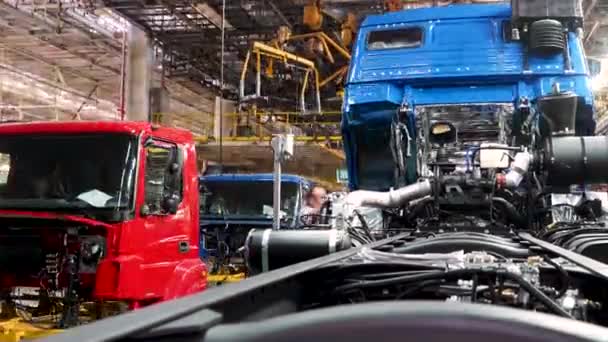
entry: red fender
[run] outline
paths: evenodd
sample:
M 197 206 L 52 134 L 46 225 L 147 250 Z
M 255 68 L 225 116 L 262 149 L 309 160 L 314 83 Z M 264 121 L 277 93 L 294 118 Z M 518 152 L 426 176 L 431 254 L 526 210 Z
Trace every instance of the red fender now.
M 198 292 L 205 290 L 207 286 L 207 267 L 200 259 L 196 258 L 197 259 L 188 259 L 181 262 L 176 266 L 172 276 L 168 281 L 163 299 L 164 301 L 174 299 Z

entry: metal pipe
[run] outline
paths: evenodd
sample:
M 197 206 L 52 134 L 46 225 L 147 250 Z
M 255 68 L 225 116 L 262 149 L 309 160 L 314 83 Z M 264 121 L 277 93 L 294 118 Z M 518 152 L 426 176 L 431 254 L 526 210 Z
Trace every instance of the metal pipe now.
M 305 104 L 305 100 L 306 88 L 307 88 L 311 70 L 309 69 L 307 69 L 305 74 L 302 86 L 302 90 L 300 96 L 301 108 L 301 112 L 305 112 L 306 107 Z
M 282 167 L 282 158 L 284 143 L 284 136 L 280 135 L 277 135 L 272 138 L 271 143 L 273 150 L 273 219 L 273 229 L 278 230 L 280 229 L 280 224 L 281 220 L 280 213 L 281 189 Z
M 320 85 L 320 76 L 318 71 L 315 67 L 314 71 L 315 75 L 315 87 L 316 97 L 317 113 L 322 113 L 321 101 L 320 88 L 319 83 Z
M 299 63 L 311 68 L 315 68 L 315 63 L 310 60 L 296 55 L 273 47 L 263 43 L 259 42 L 254 42 L 253 47 L 254 52 L 265 52 L 274 55 L 277 59 L 282 57 Z
M 269 4 L 272 9 L 283 22 L 285 25 L 291 29 L 293 27 L 292 25 L 282 12 L 276 5 L 273 0 L 267 0 L 268 5 Z
M 50 105 L 52 104 L 46 105 L 18 105 L 2 104 L 1 106 L 0 104 L 0 109 L 16 109 L 14 110 L 23 109 L 46 109 L 55 107 L 55 105 Z
M 343 66 L 331 75 L 322 81 L 320 82 L 319 86 L 322 87 L 323 87 L 338 77 L 347 72 L 348 66 Z
M 256 73 L 256 96 L 260 97 L 261 95 L 261 56 L 260 52 L 257 52 L 257 56 Z
M 121 121 L 124 121 L 126 112 L 125 110 L 126 104 L 126 74 L 127 52 L 127 31 L 123 32 L 122 47 L 122 52 L 120 83 L 120 97 L 119 112 Z
M 312 37 L 318 37 L 318 33 L 316 32 L 312 32 L 314 33 L 308 33 L 293 35 L 288 38 L 288 40 L 300 40 Z
M 328 36 L 326 33 L 322 32 L 320 34 L 322 38 L 326 39 L 329 43 L 333 47 L 341 54 L 346 58 L 349 60 L 351 59 L 351 54 L 345 49 Z
M 251 51 L 248 51 L 246 55 L 246 56 L 241 74 L 241 76 L 239 86 L 239 90 L 240 98 L 243 98 L 245 95 L 245 80 L 249 63 L 250 58 L 251 54 Z
M 222 10 L 221 33 L 221 54 L 220 77 L 220 118 L 219 149 L 219 160 L 220 170 L 223 169 L 223 118 L 224 110 L 223 106 L 224 98 L 223 99 L 224 91 L 224 79 L 225 45 L 225 6 L 226 4 L 224 0 L 222 2 Z
M 587 18 L 592 12 L 596 6 L 598 2 L 598 0 L 591 0 L 587 8 L 585 9 L 584 14 L 584 18 Z
M 585 38 L 584 42 L 585 44 L 589 42 L 594 34 L 595 34 L 597 30 L 600 26 L 600 22 L 599 21 L 595 21 L 592 27 L 589 32 Z
M 349 61 L 351 59 L 351 55 L 346 49 L 336 42 L 324 32 L 316 32 L 314 33 L 309 33 L 292 36 L 288 39 L 292 41 L 295 40 L 301 40 L 313 37 L 315 37 L 323 42 L 322 43 L 326 47 L 328 42 L 334 48 Z
M 331 52 L 327 43 L 324 39 L 320 39 L 321 42 L 327 58 L 328 58 L 331 64 L 335 64 L 335 60 L 332 53 Z
M 98 89 L 98 85 L 96 84 L 89 93 L 87 97 L 81 104 L 74 115 L 72 116 L 72 120 L 76 119 L 80 119 L 80 113 L 86 104 L 87 104 L 88 100 L 92 99 L 92 97 L 97 89 Z
M 409 185 L 396 190 L 391 190 L 387 192 L 381 192 L 360 190 L 349 193 L 346 198 L 346 203 L 355 206 L 364 206 L 384 208 L 398 208 L 410 201 L 423 198 L 429 196 L 433 193 L 433 188 L 432 183 L 428 180 L 427 180 Z

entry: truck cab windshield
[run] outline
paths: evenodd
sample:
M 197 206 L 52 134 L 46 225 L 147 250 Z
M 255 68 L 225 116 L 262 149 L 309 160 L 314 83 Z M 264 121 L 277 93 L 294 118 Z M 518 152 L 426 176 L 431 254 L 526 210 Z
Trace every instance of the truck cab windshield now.
M 237 218 L 247 218 L 272 219 L 273 215 L 273 183 L 268 181 L 252 182 L 206 182 L 201 185 L 201 214 L 204 216 L 211 216 Z M 281 215 L 285 219 L 294 217 L 294 212 L 299 199 L 298 184 L 282 182 L 281 187 Z
M 56 210 L 67 209 L 128 209 L 133 199 L 133 188 L 135 172 L 137 146 L 135 137 L 124 134 L 109 134 L 42 135 L 25 135 L 4 137 L 0 143 L 0 209 Z

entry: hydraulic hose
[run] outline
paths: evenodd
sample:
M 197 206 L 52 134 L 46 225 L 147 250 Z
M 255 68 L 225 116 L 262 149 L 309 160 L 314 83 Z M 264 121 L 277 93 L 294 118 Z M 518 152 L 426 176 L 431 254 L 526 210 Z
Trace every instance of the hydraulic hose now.
M 505 199 L 500 197 L 493 197 L 491 201 L 501 207 L 510 220 L 516 223 L 521 228 L 525 228 L 527 224 L 526 220 L 522 217 L 513 204 L 509 202 Z
M 349 193 L 346 199 L 346 203 L 355 206 L 365 206 L 383 208 L 398 208 L 413 200 L 423 198 L 432 194 L 433 190 L 432 184 L 429 180 L 424 180 L 395 190 L 391 190 L 387 192 L 383 192 L 360 190 Z
M 575 319 L 557 303 L 522 277 L 516 274 L 503 270 L 481 269 L 460 269 L 443 272 L 432 272 L 415 275 L 408 275 L 379 280 L 365 281 L 361 281 L 340 286 L 335 289 L 333 293 L 338 293 L 361 288 L 366 288 L 386 286 L 398 284 L 403 284 L 450 278 L 456 278 L 465 276 L 478 275 L 482 274 L 487 275 L 500 275 L 515 282 L 532 296 L 539 300 L 547 309 L 560 316 L 572 319 Z
M 559 264 L 549 257 L 545 255 L 544 257 L 543 255 L 544 260 L 550 265 L 554 267 L 560 274 L 560 278 L 561 286 L 559 290 L 558 291 L 557 298 L 559 298 L 563 296 L 570 287 L 570 278 L 566 270 L 560 265 Z

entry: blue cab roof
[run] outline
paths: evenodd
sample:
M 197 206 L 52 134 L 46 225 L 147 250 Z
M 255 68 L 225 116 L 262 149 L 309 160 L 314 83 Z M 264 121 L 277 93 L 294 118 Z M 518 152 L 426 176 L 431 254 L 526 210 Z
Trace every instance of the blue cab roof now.
M 202 182 L 224 182 L 228 181 L 237 182 L 273 182 L 273 174 L 269 173 L 261 173 L 259 174 L 218 174 L 212 175 L 202 176 L 198 179 Z M 297 175 L 287 174 L 282 174 L 281 179 L 283 183 L 310 183 L 310 181 L 303 177 Z
M 448 19 L 471 18 L 496 17 L 511 17 L 511 8 L 510 4 L 505 2 L 496 4 L 463 4 L 415 9 L 393 12 L 380 15 L 368 15 L 361 25 L 363 27 L 397 24 L 411 22 Z

